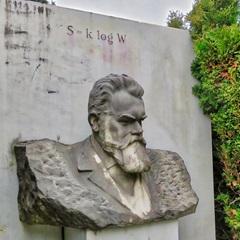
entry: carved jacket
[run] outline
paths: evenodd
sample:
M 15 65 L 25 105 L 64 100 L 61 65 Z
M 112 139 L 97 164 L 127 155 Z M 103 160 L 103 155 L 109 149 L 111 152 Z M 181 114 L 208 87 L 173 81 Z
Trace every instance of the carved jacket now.
M 190 182 L 190 178 L 183 161 L 178 154 L 170 151 L 147 149 L 148 155 L 151 161 L 151 170 L 142 174 L 148 188 L 150 194 L 151 210 L 146 217 L 142 218 L 136 215 L 126 206 L 121 201 L 118 193 L 111 182 L 104 177 L 104 170 L 98 165 L 93 156 L 97 154 L 92 145 L 89 137 L 86 140 L 72 145 L 66 145 L 46 139 L 42 140 L 20 143 L 15 146 L 15 150 L 17 161 L 17 169 L 19 180 L 19 191 L 18 200 L 21 220 L 31 224 L 35 223 L 66 226 L 77 228 L 89 228 L 94 230 L 104 228 L 111 226 L 125 226 L 129 225 L 163 220 L 176 219 L 180 217 L 194 212 L 198 202 L 197 196 L 192 189 Z

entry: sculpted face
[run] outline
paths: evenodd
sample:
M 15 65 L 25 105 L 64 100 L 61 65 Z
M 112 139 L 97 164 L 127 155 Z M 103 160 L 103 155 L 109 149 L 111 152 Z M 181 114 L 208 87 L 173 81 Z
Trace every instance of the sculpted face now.
M 111 101 L 109 104 L 109 113 L 102 113 L 98 119 L 95 123 L 95 132 L 96 138 L 99 143 L 106 152 L 114 157 L 116 161 L 124 171 L 131 173 L 138 173 L 149 170 L 150 163 L 146 152 L 145 143 L 143 136 L 142 121 L 146 118 L 144 104 L 142 100 L 131 95 L 127 91 L 122 90 L 113 94 Z

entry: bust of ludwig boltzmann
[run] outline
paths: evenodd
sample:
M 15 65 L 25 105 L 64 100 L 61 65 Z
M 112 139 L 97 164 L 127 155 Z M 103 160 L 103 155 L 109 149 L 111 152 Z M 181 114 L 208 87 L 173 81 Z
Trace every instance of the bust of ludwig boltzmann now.
M 15 145 L 15 149 L 18 166 L 19 188 L 19 198 L 20 220 L 31 224 L 35 223 L 57 225 L 79 228 L 101 229 L 110 226 L 123 226 L 155 221 L 174 219 L 194 212 L 198 201 L 197 197 L 190 185 L 190 178 L 183 161 L 177 153 L 163 150 L 155 150 L 146 148 L 146 143 L 143 136 L 142 122 L 146 117 L 144 103 L 142 97 L 144 92 L 142 87 L 137 82 L 127 75 L 110 74 L 95 83 L 89 95 L 88 112 L 88 121 L 92 130 L 92 134 L 81 142 L 71 145 L 67 145 L 47 139 L 35 141 L 22 142 Z

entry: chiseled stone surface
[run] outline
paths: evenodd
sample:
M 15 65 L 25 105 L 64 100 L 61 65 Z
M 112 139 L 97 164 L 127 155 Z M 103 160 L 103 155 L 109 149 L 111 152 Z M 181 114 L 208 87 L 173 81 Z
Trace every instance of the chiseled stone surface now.
M 148 154 L 152 163 L 150 172 L 146 173 L 147 183 L 149 187 L 152 200 L 152 210 L 145 218 L 141 218 L 134 214 L 127 208 L 110 196 L 103 190 L 99 188 L 89 180 L 91 173 L 85 172 L 88 176 L 79 178 L 78 173 L 74 172 L 70 157 L 77 145 L 66 145 L 47 139 L 43 140 L 20 143 L 15 146 L 15 150 L 17 159 L 17 169 L 19 180 L 19 194 L 18 198 L 20 211 L 20 217 L 22 221 L 32 224 L 34 223 L 43 224 L 60 225 L 77 228 L 89 228 L 94 230 L 112 226 L 124 226 L 162 220 L 175 219 L 195 211 L 197 200 L 196 194 L 191 190 L 190 179 L 182 160 L 177 154 L 169 151 L 153 150 L 148 149 Z

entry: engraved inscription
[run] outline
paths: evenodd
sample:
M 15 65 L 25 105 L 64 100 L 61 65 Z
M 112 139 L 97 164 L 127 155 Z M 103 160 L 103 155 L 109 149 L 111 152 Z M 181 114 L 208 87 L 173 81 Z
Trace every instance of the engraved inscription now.
M 113 45 L 115 41 L 116 42 L 120 44 L 122 44 L 126 43 L 127 36 L 125 35 L 127 34 L 117 33 L 108 33 L 100 31 L 101 30 L 93 31 L 88 28 L 83 29 L 85 30 L 75 29 L 73 25 L 68 25 L 66 28 L 68 37 L 69 36 L 71 36 L 75 34 L 82 35 L 82 37 L 83 37 L 88 40 L 96 40 L 106 42 L 110 45 Z

